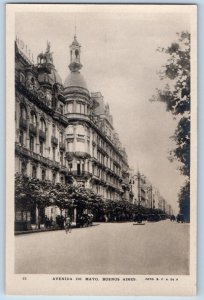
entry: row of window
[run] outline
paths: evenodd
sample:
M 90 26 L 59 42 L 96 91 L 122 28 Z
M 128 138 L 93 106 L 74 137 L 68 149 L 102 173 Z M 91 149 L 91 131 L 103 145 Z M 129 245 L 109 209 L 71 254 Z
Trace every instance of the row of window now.
M 21 103 L 20 108 L 20 118 L 26 120 L 27 118 L 27 111 L 25 105 Z M 33 111 L 32 110 L 30 114 L 31 118 L 31 123 L 35 126 L 37 126 L 37 117 L 35 112 Z M 44 133 L 46 129 L 46 124 L 44 119 L 42 118 L 40 118 L 40 120 L 39 124 L 41 125 L 39 127 Z M 57 128 L 55 124 L 52 124 L 52 135 L 55 136 L 56 136 L 56 128 Z M 59 134 L 60 142 L 63 142 L 63 132 L 60 131 Z
M 119 156 L 105 141 L 97 135 L 97 145 L 102 148 L 102 149 L 106 151 L 106 152 L 110 157 L 111 158 L 118 162 L 119 164 L 121 161 L 121 160 Z M 95 140 L 94 135 L 93 136 L 93 140 Z
M 27 175 L 27 164 L 23 162 L 21 164 L 21 171 L 22 175 Z M 33 164 L 31 171 L 31 177 L 33 178 L 37 178 L 37 167 L 34 165 Z M 41 174 L 40 179 L 44 181 L 45 180 L 47 179 L 46 169 L 41 169 Z M 52 181 L 55 185 L 56 181 L 57 174 L 56 172 L 52 172 Z M 64 176 L 61 176 L 60 178 L 60 182 L 63 183 L 64 183 Z
M 20 106 L 20 118 L 26 120 L 27 118 L 27 111 L 25 105 L 21 103 Z M 35 112 L 33 111 L 32 110 L 30 114 L 31 122 L 35 127 L 37 124 L 37 117 Z M 47 130 L 46 129 L 46 124 L 43 118 L 40 118 L 40 123 L 39 121 L 40 127 L 40 129 L 43 131 Z
M 99 177 L 100 179 L 110 183 L 116 184 L 114 185 L 119 186 L 119 180 L 116 178 L 112 176 L 111 176 L 104 171 L 97 167 L 98 166 L 92 165 L 92 174 Z
M 73 113 L 86 114 L 86 105 L 83 103 L 78 102 L 74 103 L 75 102 L 70 102 L 66 104 L 65 107 L 65 113 Z
M 102 186 L 93 184 L 92 187 L 92 188 L 96 193 L 102 195 L 100 196 L 104 196 L 104 197 L 109 199 L 118 200 L 120 197 L 118 193 L 117 192 L 108 190 L 107 188 Z

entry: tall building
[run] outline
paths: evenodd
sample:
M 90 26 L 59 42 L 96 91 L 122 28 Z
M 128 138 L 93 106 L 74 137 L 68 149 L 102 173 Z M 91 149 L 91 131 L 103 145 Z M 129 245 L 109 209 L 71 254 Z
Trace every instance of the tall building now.
M 81 46 L 74 35 L 74 39 L 70 47 L 70 56 L 69 73 L 64 84 L 55 67 L 49 42 L 45 51 L 39 54 L 37 58 L 37 64 L 26 54 L 23 42 L 17 38 L 15 42 L 15 121 L 16 128 L 15 147 L 15 170 L 19 173 L 42 180 L 48 179 L 55 183 L 59 182 L 67 184 L 74 184 L 93 189 L 98 194 L 103 196 L 104 200 L 108 199 L 129 201 L 131 196 L 129 185 L 129 169 L 127 155 L 113 126 L 113 118 L 110 112 L 109 105 L 105 104 L 102 94 L 98 92 L 90 92 L 85 80 L 80 72 L 82 68 L 81 57 Z M 46 214 L 55 218 L 59 211 L 55 206 L 47 209 Z M 36 217 L 34 209 L 31 213 L 31 221 L 34 222 Z M 16 217 L 19 218 L 19 212 L 16 212 Z

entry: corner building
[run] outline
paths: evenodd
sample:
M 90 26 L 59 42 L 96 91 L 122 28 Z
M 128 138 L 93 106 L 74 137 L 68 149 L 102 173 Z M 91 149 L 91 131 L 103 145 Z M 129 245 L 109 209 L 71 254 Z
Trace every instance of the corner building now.
M 61 78 L 55 68 L 49 42 L 46 51 L 38 55 L 36 64 L 26 55 L 23 42 L 16 38 L 15 45 L 15 57 L 16 67 L 15 71 L 16 99 L 15 117 L 16 129 L 15 152 L 16 172 L 42 180 L 49 179 L 54 184 L 58 182 L 79 185 L 92 189 L 106 199 L 132 201 L 132 196 L 129 185 L 129 169 L 126 151 L 122 146 L 117 133 L 114 128 L 112 115 L 110 114 L 109 105 L 104 102 L 101 92 L 90 93 L 85 80 L 80 72 L 82 68 L 81 59 L 81 46 L 74 35 L 74 39 L 70 47 L 70 62 L 69 67 L 70 71 L 63 85 Z M 45 213 L 54 219 L 59 212 L 58 207 L 48 207 Z M 31 213 L 31 223 L 35 221 L 36 216 L 35 209 Z M 19 212 L 15 212 L 17 218 Z

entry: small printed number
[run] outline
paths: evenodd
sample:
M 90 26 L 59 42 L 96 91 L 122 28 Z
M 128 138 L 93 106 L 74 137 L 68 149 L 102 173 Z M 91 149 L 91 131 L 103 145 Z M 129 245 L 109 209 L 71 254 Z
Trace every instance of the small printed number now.
M 27 277 L 22 277 L 22 280 L 27 280 Z

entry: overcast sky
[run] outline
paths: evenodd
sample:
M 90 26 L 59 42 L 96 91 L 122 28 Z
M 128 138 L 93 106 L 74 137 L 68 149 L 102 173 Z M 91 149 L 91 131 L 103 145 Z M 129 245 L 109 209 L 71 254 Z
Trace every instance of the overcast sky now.
M 140 170 L 160 192 L 177 212 L 177 195 L 184 178 L 179 172 L 177 163 L 170 163 L 168 159 L 168 151 L 174 147 L 173 142 L 168 138 L 174 134 L 176 123 L 171 114 L 166 112 L 163 103 L 152 103 L 148 100 L 155 94 L 155 89 L 163 84 L 159 79 L 157 72 L 166 59 L 165 55 L 156 51 L 157 47 L 168 45 L 176 39 L 176 33 L 185 30 L 190 31 L 190 19 L 187 11 L 179 6 L 175 11 L 165 8 L 160 11 L 157 5 L 154 10 L 137 8 L 126 10 L 123 5 L 118 12 L 116 9 L 103 12 L 98 5 L 97 11 L 89 12 L 88 8 L 82 12 L 71 12 L 70 8 L 62 12 L 36 13 L 16 13 L 16 34 L 28 45 L 35 58 L 40 52 L 45 51 L 47 40 L 51 42 L 55 67 L 64 81 L 69 71 L 68 67 L 69 61 L 69 46 L 73 39 L 76 24 L 77 37 L 82 47 L 81 60 L 83 67 L 81 71 L 86 80 L 90 92 L 100 91 L 109 104 L 116 130 L 119 134 L 121 142 L 126 148 L 130 167 L 136 170 L 138 165 Z

